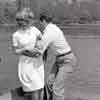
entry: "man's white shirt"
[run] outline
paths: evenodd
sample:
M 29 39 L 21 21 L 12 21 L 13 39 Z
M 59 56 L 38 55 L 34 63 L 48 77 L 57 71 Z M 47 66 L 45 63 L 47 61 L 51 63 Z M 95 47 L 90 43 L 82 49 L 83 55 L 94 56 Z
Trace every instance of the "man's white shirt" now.
M 43 34 L 42 38 L 40 42 L 38 42 L 38 45 L 41 49 L 42 54 L 46 49 L 48 46 L 52 49 L 55 55 L 58 55 L 66 53 L 70 51 L 71 51 L 71 47 L 70 46 L 66 40 L 62 31 L 59 27 L 54 24 L 50 23 L 49 23 L 45 29 L 43 33 Z

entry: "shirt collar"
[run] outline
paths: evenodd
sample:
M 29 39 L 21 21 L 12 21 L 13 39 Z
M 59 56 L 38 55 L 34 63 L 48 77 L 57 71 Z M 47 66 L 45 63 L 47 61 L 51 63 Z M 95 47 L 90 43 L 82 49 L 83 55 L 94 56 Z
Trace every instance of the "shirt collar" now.
M 45 30 L 49 30 L 48 29 L 52 24 L 53 23 L 49 23 L 44 30 L 43 33 L 47 31 Z

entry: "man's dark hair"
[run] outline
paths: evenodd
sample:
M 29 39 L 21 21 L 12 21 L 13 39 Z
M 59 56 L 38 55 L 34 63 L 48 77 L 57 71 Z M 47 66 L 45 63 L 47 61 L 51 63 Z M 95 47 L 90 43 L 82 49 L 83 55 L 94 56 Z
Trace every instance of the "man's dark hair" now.
M 44 20 L 49 23 L 50 22 L 52 22 L 52 17 L 44 14 L 40 14 L 40 21 L 43 22 L 43 20 Z

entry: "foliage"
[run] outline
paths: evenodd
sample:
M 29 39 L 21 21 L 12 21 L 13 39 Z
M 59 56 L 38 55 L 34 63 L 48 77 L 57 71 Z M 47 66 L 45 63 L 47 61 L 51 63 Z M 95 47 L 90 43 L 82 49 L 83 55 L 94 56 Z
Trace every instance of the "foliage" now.
M 17 10 L 17 6 L 16 5 L 14 1 L 14 3 L 12 2 L 6 2 L 4 3 L 0 2 L 0 14 L 1 12 L 0 17 L 0 24 L 14 24 L 15 22 L 15 14 Z
M 76 1 L 70 4 L 68 4 L 67 0 L 62 0 L 64 2 L 61 2 L 61 0 L 29 0 L 32 2 L 30 4 L 33 11 L 33 13 L 34 11 L 37 18 L 41 12 L 46 12 L 48 14 L 52 15 L 54 19 L 54 22 L 60 24 L 78 23 L 82 24 L 86 23 L 90 23 L 100 20 L 100 2 L 96 0 L 92 0 L 91 2 L 87 2 L 86 0 L 84 2 L 84 0 L 80 3 Z M 14 19 L 16 11 L 18 10 L 18 5 L 17 6 L 16 2 L 9 2 L 1 3 L 0 1 L 0 24 L 11 23 L 9 24 L 15 23 L 15 19 Z M 23 3 L 24 2 L 24 0 L 22 0 L 23 2 L 20 3 Z M 19 5 L 20 7 L 21 5 L 21 4 Z M 25 1 L 26 2 L 26 0 Z

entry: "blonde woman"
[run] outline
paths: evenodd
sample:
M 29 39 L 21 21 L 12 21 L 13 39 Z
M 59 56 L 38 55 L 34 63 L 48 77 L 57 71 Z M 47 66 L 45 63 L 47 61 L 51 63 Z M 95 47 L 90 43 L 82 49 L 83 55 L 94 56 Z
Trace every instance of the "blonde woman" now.
M 29 8 L 26 8 L 16 14 L 16 20 L 18 24 L 19 28 L 12 36 L 13 43 L 13 47 L 15 52 L 15 54 L 17 54 L 19 58 L 18 69 L 18 71 L 19 79 L 22 84 L 23 90 L 25 93 L 25 100 L 40 100 L 41 98 L 42 89 L 44 88 L 44 66 L 42 58 L 42 55 L 39 55 L 39 57 L 33 56 L 33 54 L 31 58 L 31 54 L 30 52 L 34 49 L 36 42 L 41 37 L 41 33 L 34 25 L 33 27 L 34 19 L 33 21 L 34 15 L 30 10 Z

